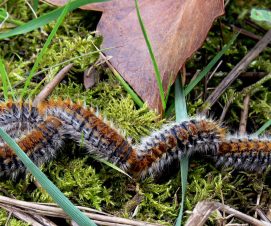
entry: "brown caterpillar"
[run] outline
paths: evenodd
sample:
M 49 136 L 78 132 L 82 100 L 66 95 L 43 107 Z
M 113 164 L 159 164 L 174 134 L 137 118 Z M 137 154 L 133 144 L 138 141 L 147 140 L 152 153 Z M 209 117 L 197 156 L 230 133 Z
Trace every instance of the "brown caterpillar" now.
M 263 138 L 247 136 L 240 137 L 228 135 L 226 129 L 213 120 L 208 119 L 201 117 L 190 118 L 181 122 L 167 125 L 163 128 L 142 139 L 141 143 L 134 145 L 130 144 L 119 131 L 111 127 L 101 116 L 97 115 L 94 109 L 84 107 L 79 103 L 73 103 L 69 100 L 50 100 L 40 104 L 36 107 L 32 106 L 31 102 L 20 102 L 16 103 L 10 102 L 0 104 L 0 126 L 15 139 L 19 145 L 37 165 L 51 161 L 66 139 L 71 139 L 79 143 L 83 143 L 90 153 L 115 164 L 136 178 L 144 177 L 149 174 L 156 174 L 166 165 L 170 164 L 175 159 L 180 159 L 185 154 L 212 155 L 218 165 L 230 166 L 246 170 L 264 170 L 271 162 L 270 158 L 271 152 L 271 140 L 268 138 Z M 19 159 L 7 145 L 0 139 L 0 175 L 9 176 L 13 178 L 20 174 L 25 172 L 25 168 Z

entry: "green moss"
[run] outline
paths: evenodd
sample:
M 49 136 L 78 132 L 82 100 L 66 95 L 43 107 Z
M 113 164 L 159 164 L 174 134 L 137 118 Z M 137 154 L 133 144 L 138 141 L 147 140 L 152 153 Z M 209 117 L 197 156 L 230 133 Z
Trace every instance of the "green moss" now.
M 271 72 L 271 63 L 270 59 L 266 59 L 265 57 L 261 56 L 258 57 L 258 58 L 251 63 L 249 68 L 250 70 L 253 69 L 259 71 L 264 71 L 268 73 Z M 271 50 L 270 50 L 268 55 L 270 56 L 271 52 Z
M 177 218 L 178 208 L 178 203 L 173 199 L 178 197 L 176 193 L 180 181 L 179 178 L 170 180 L 165 183 L 160 184 L 156 183 L 153 179 L 149 178 L 141 185 L 140 192 L 144 195 L 144 199 L 140 205 L 139 204 L 139 209 L 138 218 L 150 221 L 158 220 L 162 222 L 170 224 L 173 223 L 173 219 Z
M 110 193 L 111 193 L 110 189 L 105 188 L 104 184 L 104 178 L 97 174 L 94 168 L 86 163 L 86 158 L 71 159 L 67 155 L 66 158 L 62 158 L 61 160 L 50 163 L 48 167 L 46 167 L 46 174 L 49 175 L 55 185 L 71 200 L 76 203 L 83 206 L 90 206 L 100 210 L 102 206 L 112 205 Z M 45 202 L 52 202 L 51 198 L 40 189 L 36 189 L 32 194 L 35 201 Z
M 87 35 L 87 36 L 83 38 L 78 35 L 75 35 L 71 37 L 65 36 L 58 36 L 48 50 L 40 64 L 40 68 L 46 68 L 51 67 L 53 72 L 49 71 L 49 75 L 50 74 L 54 75 L 58 70 L 64 66 L 62 65 L 58 67 L 53 67 L 60 62 L 64 62 L 72 58 L 76 57 L 81 57 L 79 58 L 72 61 L 74 65 L 74 72 L 82 72 L 87 69 L 88 66 L 97 60 L 99 53 L 93 54 L 90 53 L 96 51 L 96 49 L 93 44 L 93 42 L 96 46 L 100 46 L 102 38 L 95 38 L 91 35 Z M 79 56 L 88 54 L 90 55 L 82 57 Z
M 74 11 L 67 16 L 65 21 L 60 28 L 57 33 L 39 66 L 38 71 L 45 71 L 39 74 L 39 77 L 36 76 L 30 87 L 32 90 L 42 78 L 46 75 L 46 79 L 44 81 L 48 82 L 55 76 L 57 72 L 70 62 L 64 63 L 72 58 L 74 66 L 70 74 L 71 75 L 77 72 L 77 76 L 81 74 L 93 63 L 97 60 L 99 53 L 91 54 L 91 52 L 96 51 L 95 45 L 99 47 L 103 38 L 99 37 L 94 37 L 87 29 L 97 17 L 95 13 L 91 18 L 91 14 L 83 13 L 80 11 Z M 16 85 L 17 87 L 16 92 L 19 93 L 29 72 L 33 65 L 37 55 L 41 49 L 53 27 L 55 22 L 53 22 L 40 29 L 21 35 L 13 37 L 8 40 L 1 41 L 0 46 L 0 55 L 5 61 L 6 69 L 12 85 Z M 26 21 L 33 18 L 33 14 L 27 5 L 24 0 L 19 0 L 15 5 L 14 1 L 9 1 L 3 5 L 14 18 L 19 18 Z M 45 4 L 40 4 L 38 14 L 43 14 L 52 9 L 52 8 Z M 86 24 L 86 19 L 88 22 L 88 26 L 82 26 Z M 0 86 L 2 85 L 0 80 Z
M 17 218 L 11 217 L 9 220 L 9 216 L 8 212 L 3 209 L 0 209 L 0 225 L 15 226 L 29 226 L 30 224 L 24 222 L 16 219 Z
M 170 176 L 161 182 L 150 178 L 137 183 L 111 168 L 85 156 L 87 151 L 74 144 L 64 148 L 55 161 L 43 166 L 43 170 L 56 185 L 76 204 L 101 209 L 120 216 L 130 217 L 134 214 L 136 219 L 172 225 L 177 217 L 181 196 L 180 177 L 177 169 L 171 171 Z M 148 135 L 151 131 L 161 127 L 165 120 L 161 120 L 159 115 L 148 109 L 146 105 L 139 109 L 117 81 L 109 70 L 98 68 L 106 77 L 89 90 L 85 90 L 78 82 L 82 80 L 83 71 L 97 60 L 99 54 L 95 54 L 73 60 L 74 68 L 65 81 L 56 88 L 52 96 L 84 101 L 87 105 L 96 107 L 103 116 L 114 122 L 117 127 L 125 131 L 127 137 L 132 138 L 132 142 L 138 142 L 142 136 Z M 206 159 L 197 159 L 193 157 L 190 166 L 185 206 L 186 210 L 192 210 L 199 201 L 207 199 L 220 201 L 225 199 L 225 203 L 249 214 L 255 206 L 258 191 L 262 193 L 259 206 L 266 209 L 270 202 L 271 191 L 269 174 L 259 175 L 255 173 L 237 172 L 228 170 L 216 169 L 213 162 Z M 69 14 L 64 23 L 59 30 L 39 67 L 39 70 L 50 68 L 32 80 L 30 89 L 34 88 L 46 76 L 46 82 L 52 79 L 57 72 L 66 64 L 57 65 L 69 59 L 94 51 L 93 41 L 99 47 L 102 38 L 91 35 L 88 28 L 97 15 L 93 15 L 79 10 Z M 38 30 L 6 40 L 0 42 L 0 55 L 4 58 L 7 70 L 12 84 L 22 83 L 15 88 L 20 91 L 24 81 L 47 37 L 54 24 L 54 22 Z M 203 68 L 232 36 L 230 29 L 220 29 L 220 23 L 216 23 L 209 35 L 202 49 L 194 55 L 187 65 L 187 70 L 199 69 Z M 27 178 L 14 182 L 9 180 L 0 182 L 0 188 L 7 193 L 19 199 L 30 201 L 48 202 L 52 201 L 46 192 L 34 184 L 34 179 L 27 175 Z M 270 83 L 266 83 L 257 89 L 257 95 L 251 96 L 249 118 L 249 130 L 254 131 L 270 117 L 271 107 Z M 224 63 L 208 84 L 212 88 L 217 86 L 221 80 L 242 58 L 255 44 L 253 40 L 239 36 L 238 40 L 222 59 Z M 220 110 L 228 101 L 232 100 L 225 122 L 230 128 L 235 128 L 239 121 L 243 102 L 242 89 L 249 85 L 242 80 L 237 80 L 220 99 L 218 106 Z M 12 17 L 24 21 L 30 20 L 33 16 L 23 0 L 18 1 L 10 0 L 4 5 Z M 227 25 L 233 23 L 239 18 L 246 18 L 247 13 L 253 3 L 245 3 L 243 10 L 237 0 L 228 4 L 231 12 L 219 21 Z M 195 115 L 210 91 L 204 89 L 203 85 L 198 85 L 188 97 L 188 107 L 190 115 Z M 270 72 L 270 47 L 250 65 L 249 70 Z M 0 225 L 4 224 L 7 218 L 6 211 L 0 210 Z M 52 8 L 41 3 L 38 13 L 40 15 Z M 18 222 L 11 225 L 25 225 L 19 221 L 13 220 Z M 209 225 L 214 225 L 215 221 L 213 216 Z M 216 119 L 219 113 L 213 113 Z M 187 212 L 184 217 L 189 217 Z
M 148 135 L 150 131 L 154 130 L 158 128 L 162 125 L 163 121 L 158 118 L 160 118 L 154 111 L 150 111 L 146 105 L 139 109 L 137 109 L 135 104 L 129 95 L 125 93 L 122 87 L 112 76 L 108 81 L 101 82 L 93 89 L 82 92 L 83 87 L 74 83 L 68 86 L 62 85 L 56 89 L 54 95 L 58 97 L 61 96 L 64 98 L 68 98 L 72 97 L 73 101 L 80 100 L 84 100 L 87 104 L 96 107 L 100 111 L 103 116 L 112 121 L 120 128 L 125 131 L 126 135 L 131 137 L 137 140 L 144 135 Z
M 3 5 L 5 6 L 4 7 L 11 16 L 15 19 L 20 20 L 24 22 L 26 22 L 31 19 L 32 19 L 33 14 L 31 12 L 30 8 L 29 8 L 24 0 L 10 0 L 5 2 L 7 3 Z
M 13 196 L 19 199 L 24 199 L 28 200 L 30 199 L 30 195 L 29 190 L 31 190 L 30 186 L 33 181 L 33 177 L 28 174 L 25 178 L 18 181 L 14 181 L 10 180 L 1 179 L 0 184 L 1 190 L 2 188 L 4 192 L 5 191 L 11 196 Z M 5 193 L 1 191 L 1 195 L 5 195 Z

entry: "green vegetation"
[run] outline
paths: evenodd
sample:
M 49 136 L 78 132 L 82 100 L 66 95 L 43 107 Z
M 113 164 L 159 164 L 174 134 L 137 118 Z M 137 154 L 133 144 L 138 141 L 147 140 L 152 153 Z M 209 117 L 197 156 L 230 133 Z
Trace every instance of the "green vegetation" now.
M 69 97 L 75 101 L 79 99 L 90 105 L 97 107 L 101 114 L 111 121 L 126 134 L 126 138 L 131 138 L 133 143 L 139 141 L 141 137 L 147 135 L 153 130 L 158 128 L 168 120 L 172 120 L 173 116 L 169 114 L 167 119 L 162 119 L 154 112 L 149 110 L 146 105 L 138 108 L 133 100 L 120 84 L 109 69 L 97 67 L 98 72 L 103 75 L 100 82 L 89 90 L 85 90 L 81 84 L 83 72 L 98 59 L 99 55 L 96 51 L 95 46 L 100 46 L 102 39 L 89 32 L 95 25 L 98 14 L 77 10 L 68 14 L 64 22 L 60 27 L 39 65 L 36 71 L 44 71 L 33 77 L 29 89 L 34 90 L 33 96 L 39 92 L 43 84 L 49 82 L 64 65 L 62 63 L 75 57 L 80 57 L 73 61 L 74 67 L 67 77 L 54 92 L 52 96 L 57 97 Z M 132 216 L 137 209 L 136 219 L 172 225 L 177 217 L 181 199 L 180 185 L 181 181 L 177 163 L 164 175 L 171 175 L 164 178 L 153 179 L 148 178 L 140 183 L 136 183 L 117 171 L 89 157 L 85 157 L 85 151 L 74 144 L 66 147 L 56 160 L 42 167 L 45 173 L 75 204 L 87 206 L 107 211 L 120 216 Z M 187 190 L 185 202 L 185 209 L 192 210 L 198 201 L 208 199 L 221 201 L 223 195 L 225 203 L 247 213 L 251 213 L 256 204 L 258 192 L 262 193 L 259 206 L 264 210 L 268 208 L 271 193 L 270 184 L 270 173 L 261 174 L 231 171 L 231 169 L 216 169 L 212 160 L 193 157 L 189 166 Z M 21 91 L 38 54 L 43 46 L 48 34 L 53 29 L 54 21 L 40 29 L 0 41 L 0 54 L 16 96 L 20 96 Z M 232 37 L 233 33 L 230 29 L 230 25 L 234 24 L 257 34 L 260 32 L 245 23 L 245 19 L 249 18 L 249 13 L 252 7 L 271 8 L 270 1 L 231 1 L 226 9 L 226 15 L 217 20 L 203 46 L 187 63 L 187 71 L 192 74 L 199 70 L 203 70 L 206 66 Z M 211 113 L 215 118 L 219 118 L 223 108 L 228 101 L 232 102 L 224 122 L 233 131 L 238 130 L 245 89 L 259 79 L 248 79 L 240 77 L 223 95 Z M 251 97 L 248 121 L 248 132 L 255 132 L 266 122 L 271 119 L 271 85 L 270 80 L 253 88 Z M 223 64 L 208 83 L 208 87 L 215 87 L 223 78 L 257 42 L 252 39 L 241 34 L 222 58 Z M 30 201 L 48 202 L 52 201 L 47 193 L 33 185 L 33 178 L 28 175 L 25 179 L 15 182 L 4 180 L 0 181 L 1 193 L 5 192 L 19 199 Z M 10 0 L 0 6 L 10 13 L 12 19 L 25 23 L 33 18 L 33 14 L 23 0 L 16 1 Z M 210 92 L 204 88 L 203 82 L 194 87 L 187 97 L 187 107 L 189 115 L 194 115 L 200 107 Z M 270 59 L 271 49 L 269 46 L 247 69 L 251 72 L 271 72 L 271 64 Z M 53 8 L 40 3 L 36 14 L 42 15 Z M 5 211 L 0 210 L 0 225 L 5 224 L 8 215 Z M 9 225 L 27 225 L 22 222 L 12 218 Z M 10 94 L 9 86 L 1 79 L 0 84 Z M 214 226 L 216 215 L 208 223 Z M 173 92 L 169 96 L 169 102 L 173 102 Z M 18 26 L 10 20 L 9 26 Z M 141 202 L 135 198 L 141 196 Z M 183 216 L 187 218 L 187 212 Z

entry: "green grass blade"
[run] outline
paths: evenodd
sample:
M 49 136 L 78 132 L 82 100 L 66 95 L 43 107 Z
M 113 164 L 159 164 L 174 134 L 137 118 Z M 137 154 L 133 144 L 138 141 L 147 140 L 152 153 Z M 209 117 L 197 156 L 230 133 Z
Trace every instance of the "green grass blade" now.
M 66 4 L 61 14 L 56 23 L 56 24 L 51 32 L 44 45 L 37 57 L 28 77 L 26 81 L 23 89 L 21 95 L 21 99 L 23 99 L 26 93 L 31 80 L 38 68 L 38 66 L 43 56 L 47 50 L 47 49 L 56 33 L 59 27 L 63 21 L 68 12 L 68 10 L 70 6 L 71 3 L 69 2 L 70 3 Z
M 233 44 L 237 37 L 239 33 L 238 33 L 234 35 L 228 43 L 224 46 L 220 52 L 218 52 L 208 65 L 203 69 L 196 78 L 187 85 L 184 92 L 185 96 L 190 93 L 193 89 L 208 73 L 219 60 L 230 47 Z
M 142 107 L 144 103 L 143 102 L 140 98 L 129 85 L 122 77 L 119 73 L 106 58 L 102 53 L 101 55 L 102 57 L 105 61 L 113 74 L 123 87 L 130 95 L 136 104 L 140 107 Z M 102 50 L 97 47 L 94 42 L 91 41 L 93 45 L 97 51 L 101 52 Z
M 11 92 L 12 98 L 14 100 L 16 100 L 15 93 L 13 89 L 8 76 L 7 75 L 7 80 L 9 88 Z
M 132 98 L 139 107 L 142 107 L 144 104 L 142 100 L 140 98 L 129 85 L 122 77 L 114 68 L 111 68 L 111 69 L 113 73 L 117 79 L 121 84 L 126 91 L 130 94 Z
M 39 0 L 33 0 L 33 8 L 36 13 L 38 9 Z
M 166 95 L 165 99 L 166 97 L 165 102 L 167 103 L 170 93 L 172 85 L 171 87 L 171 85 L 174 78 L 175 77 L 171 74 L 169 78 L 168 88 L 167 89 Z
M 82 226 L 90 225 L 88 226 L 96 226 L 96 224 L 89 218 L 85 215 L 66 198 L 61 192 L 46 176 L 29 158 L 12 138 L 4 131 L 0 128 L 0 135 L 5 141 L 13 150 L 27 168 L 33 175 L 41 185 L 48 193 L 59 206 L 79 225 Z
M 193 89 L 210 71 L 213 67 L 220 59 L 230 47 L 234 42 L 239 34 L 238 32 L 237 34 L 233 36 L 229 42 L 223 47 L 221 51 L 216 54 L 216 55 L 211 61 L 203 70 L 204 71 L 200 72 L 198 76 L 192 81 L 187 85 L 184 91 L 184 95 L 187 96 Z M 173 110 L 175 107 L 175 103 L 172 103 L 170 107 L 168 109 L 166 113 L 166 116 L 170 115 Z
M 10 82 L 8 75 L 6 71 L 5 66 L 3 59 L 0 58 L 0 74 L 2 82 L 2 87 L 5 101 L 6 99 L 6 102 L 9 97 L 8 94 L 8 86 L 9 88 L 10 89 L 13 100 L 15 100 L 15 94 Z
M 176 120 L 177 122 L 187 118 L 188 117 L 184 91 L 180 81 L 179 77 L 178 77 L 175 82 L 175 104 Z M 175 226 L 177 226 L 181 225 L 184 210 L 185 196 L 187 183 L 188 169 L 189 161 L 189 157 L 185 154 L 180 161 L 181 178 L 182 192 L 182 196 L 181 205 Z
M 4 8 L 0 8 L 0 20 L 2 23 L 5 22 L 11 23 L 19 26 L 25 24 L 25 23 L 19 20 L 13 19 Z
M 257 135 L 258 136 L 264 132 L 267 128 L 271 126 L 271 120 L 268 120 L 268 121 L 264 123 L 265 124 L 252 135 Z
M 61 7 L 59 8 L 54 10 L 48 13 L 30 21 L 18 27 L 17 27 L 10 31 L 0 34 L 0 39 L 3 39 L 17 35 L 26 33 L 34 30 L 47 24 L 52 21 L 57 19 L 61 14 L 64 8 L 65 7 Z M 98 2 L 104 2 L 109 0 L 75 0 L 77 1 L 73 1 L 70 3 L 69 12 L 84 5 L 91 3 Z
M 175 82 L 175 106 L 176 120 L 177 122 L 187 118 L 188 117 L 186 104 L 184 92 L 183 88 L 180 81 L 179 77 L 178 77 Z
M 90 156 L 97 161 L 98 161 L 106 165 L 119 172 L 127 176 L 131 179 L 133 178 L 127 173 L 115 165 L 103 159 L 98 158 L 94 156 Z
M 160 94 L 161 102 L 162 100 L 162 105 L 164 110 L 166 109 L 166 105 L 165 94 L 163 89 L 161 77 L 157 63 L 152 49 L 150 41 L 148 37 L 147 32 L 144 25 L 140 12 L 137 0 L 135 0 L 136 12 L 137 12 L 138 20 L 140 24 L 141 29 L 145 39 L 148 49 L 152 62 L 155 71 L 155 75 L 156 79 Z
M 171 103 L 169 107 L 167 109 L 165 113 L 165 118 L 171 117 L 169 116 L 174 112 L 175 108 L 175 103 L 173 103 L 175 102 Z
M 4 96 L 4 98 L 7 102 L 8 98 L 8 77 L 7 72 L 6 72 L 4 63 L 2 59 L 0 59 L 0 72 L 2 83 L 2 88 Z

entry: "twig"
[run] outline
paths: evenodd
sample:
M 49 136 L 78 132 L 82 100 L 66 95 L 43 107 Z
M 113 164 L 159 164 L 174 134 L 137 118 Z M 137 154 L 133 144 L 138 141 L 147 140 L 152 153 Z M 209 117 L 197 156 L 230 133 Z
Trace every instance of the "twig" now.
M 230 106 L 235 98 L 236 97 L 233 97 L 229 99 L 223 108 L 223 110 L 220 117 L 219 122 L 223 123 L 221 122 L 223 122 L 227 112 Z
M 240 122 L 239 129 L 239 134 L 242 135 L 246 133 L 246 131 L 247 121 L 249 108 L 250 96 L 248 93 L 244 98 L 243 103 L 243 108 L 241 112 Z
M 244 95 L 248 95 L 246 94 L 253 95 L 256 91 L 257 93 L 257 91 L 261 85 L 270 80 L 271 78 L 271 72 L 265 76 L 255 83 L 251 85 L 248 87 L 245 88 L 240 92 Z
M 195 78 L 196 80 L 196 78 L 201 71 L 199 70 L 197 70 L 194 74 L 190 73 L 185 74 L 187 75 L 185 76 L 189 77 L 193 76 L 192 77 L 190 81 L 191 83 Z
M 214 69 L 209 77 L 208 76 L 207 82 L 207 84 L 217 71 L 221 65 L 223 61 L 221 60 L 217 65 L 215 69 Z
M 19 219 L 31 224 L 32 225 L 52 226 L 57 226 L 57 225 L 48 219 L 39 215 L 36 214 L 32 216 L 28 215 L 30 214 L 24 213 L 20 210 L 21 209 L 16 207 L 3 204 L 1 204 L 1 207 L 5 209 L 9 212 L 9 215 L 7 220 L 6 225 L 9 225 L 8 222 L 11 216 L 13 215 Z
M 259 35 L 257 35 L 242 28 L 236 27 L 235 25 L 231 25 L 231 26 L 234 32 L 235 31 L 236 31 L 252 39 L 259 40 L 263 37 Z
M 204 225 L 204 224 L 212 213 L 216 210 L 218 209 L 218 207 L 215 202 L 211 202 L 204 201 L 197 203 L 197 204 L 193 210 L 192 214 L 190 216 L 186 222 L 185 226 L 200 226 Z
M 271 222 L 267 217 L 262 211 L 263 210 L 261 210 L 257 208 L 256 211 L 260 218 L 265 221 L 269 223 L 271 223 Z
M 32 217 L 42 224 L 44 224 L 46 226 L 57 226 L 57 225 L 46 217 L 35 214 L 36 215 L 32 215 Z
M 246 132 L 246 128 L 248 115 L 249 106 L 250 98 L 253 94 L 259 90 L 262 84 L 263 84 L 271 79 L 271 72 L 264 77 L 252 85 L 248 87 L 244 88 L 241 92 L 243 96 L 244 94 L 243 108 L 241 112 L 240 122 L 239 131 L 240 134 L 244 134 Z
M 4 196 L 0 196 L 0 207 L 3 206 L 8 206 L 11 208 L 20 208 L 20 211 L 24 212 L 28 214 L 47 216 L 62 218 L 69 219 L 69 218 L 66 214 L 62 209 L 51 204 L 50 205 L 44 204 L 35 203 L 31 202 L 27 202 L 9 198 Z M 95 210 L 85 207 L 79 207 L 81 206 L 77 207 L 81 210 L 83 210 L 85 214 L 96 222 L 103 222 L 100 224 L 111 226 L 111 225 L 128 226 L 159 226 L 159 224 L 153 224 L 145 222 L 132 220 L 119 217 L 117 217 Z
M 9 225 L 9 221 L 10 221 L 12 215 L 12 211 L 9 211 L 9 213 L 7 219 L 5 223 L 5 226 L 8 226 Z
M 265 77 L 267 73 L 265 72 L 243 72 L 238 76 L 241 78 L 261 78 Z
M 271 30 L 269 30 L 257 44 L 248 52 L 245 56 L 231 71 L 222 81 L 207 99 L 203 106 L 211 107 L 218 99 L 224 92 L 240 74 L 241 72 L 245 70 L 252 60 L 254 60 L 266 47 L 271 41 Z M 206 113 L 207 109 L 204 109 L 203 112 Z
M 257 194 L 256 206 L 257 208 L 260 204 L 260 202 L 262 194 L 262 189 L 264 188 L 261 188 L 261 192 Z M 254 215 L 255 218 L 259 217 L 258 216 L 258 212 L 256 208 Z
M 33 102 L 33 106 L 35 106 L 39 103 L 43 101 L 52 93 L 54 89 L 63 79 L 69 70 L 72 68 L 73 64 L 69 64 L 66 66 L 61 70 L 58 73 L 53 79 L 53 80 L 46 85 L 43 89 L 35 98 Z
M 271 224 L 270 224 L 266 222 L 262 222 L 252 217 L 234 209 L 226 205 L 224 205 L 218 202 L 206 201 L 202 201 L 197 204 L 188 220 L 187 221 L 185 225 L 188 226 L 203 226 L 204 224 L 212 213 L 216 210 L 226 211 L 224 212 L 228 214 L 233 214 L 235 218 L 237 218 L 252 225 L 257 226 L 270 226 Z
M 239 78 L 252 78 L 252 77 L 256 79 L 261 78 L 265 76 L 266 76 L 267 73 L 265 72 L 242 72 L 239 76 Z M 186 75 L 189 80 L 190 81 L 191 81 L 196 78 L 194 78 L 195 77 L 196 77 L 200 71 L 198 69 L 197 72 L 194 74 L 189 72 L 188 71 Z M 191 80 L 190 78 L 192 77 L 193 77 Z M 220 74 L 219 77 L 221 77 Z
M 1 207 L 5 209 L 17 218 L 30 224 L 34 226 L 45 226 L 41 224 L 27 214 L 25 213 L 20 212 L 17 208 L 14 208 L 8 205 L 1 205 Z
M 216 72 L 219 68 L 223 61 L 221 60 L 216 66 L 215 68 L 210 75 L 208 73 L 206 77 L 205 75 L 204 84 L 204 100 L 206 99 L 207 95 L 208 83 L 215 74 Z
M 96 224 L 106 226 L 125 226 L 122 224 L 112 223 L 100 221 L 95 221 Z M 73 226 L 77 226 L 79 225 L 75 225 Z
M 233 224 L 232 223 L 224 225 L 227 226 L 250 226 L 247 224 L 241 224 L 237 223 Z
M 266 33 L 267 30 L 260 26 L 256 23 L 253 21 L 249 19 L 245 19 L 244 22 L 248 25 L 255 29 L 259 32 L 264 33 Z

